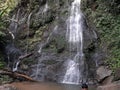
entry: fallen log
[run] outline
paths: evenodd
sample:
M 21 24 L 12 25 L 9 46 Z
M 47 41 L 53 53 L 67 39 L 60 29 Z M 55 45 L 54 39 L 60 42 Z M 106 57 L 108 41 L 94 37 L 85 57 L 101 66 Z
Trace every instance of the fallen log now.
M 20 78 L 24 79 L 28 81 L 37 82 L 37 81 L 26 75 L 21 73 L 10 71 L 7 70 L 3 71 L 5 70 L 0 70 L 0 75 L 7 75 L 14 79 L 18 79 L 19 81 Z
M 32 53 L 29 53 L 19 56 L 18 60 L 20 60 L 31 56 L 32 55 L 34 54 Z

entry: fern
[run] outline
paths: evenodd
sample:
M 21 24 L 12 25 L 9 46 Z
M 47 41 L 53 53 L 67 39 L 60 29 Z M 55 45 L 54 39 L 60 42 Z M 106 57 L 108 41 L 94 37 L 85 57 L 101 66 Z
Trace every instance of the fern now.
M 0 12 L 0 21 L 1 19 L 1 18 L 4 14 L 8 8 L 7 6 L 3 11 Z

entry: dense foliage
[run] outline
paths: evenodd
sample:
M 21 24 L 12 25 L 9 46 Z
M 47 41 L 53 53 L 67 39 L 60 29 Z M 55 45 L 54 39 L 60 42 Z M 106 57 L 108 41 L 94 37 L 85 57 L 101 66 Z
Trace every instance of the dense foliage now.
M 116 68 L 120 67 L 120 13 L 119 15 L 120 11 L 120 1 L 118 0 L 93 0 L 89 1 L 87 0 L 87 5 L 85 9 L 86 13 L 86 15 L 87 15 L 89 19 L 93 21 L 97 28 L 98 33 L 99 31 L 101 42 L 101 47 L 103 50 L 103 51 L 107 53 L 107 60 L 106 58 L 107 63 L 111 66 L 112 69 L 116 69 Z
M 4 11 L 5 10 L 5 11 L 3 15 L 8 15 L 11 10 L 13 10 L 14 8 L 18 3 L 20 0 L 0 0 L 0 11 Z M 6 8 L 7 8 L 7 9 Z M 5 9 L 6 9 L 6 10 Z

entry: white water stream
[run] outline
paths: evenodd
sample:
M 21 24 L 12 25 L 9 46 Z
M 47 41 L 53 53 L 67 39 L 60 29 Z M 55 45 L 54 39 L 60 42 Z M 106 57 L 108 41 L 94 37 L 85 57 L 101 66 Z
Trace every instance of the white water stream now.
M 83 81 L 83 76 L 84 66 L 84 62 L 83 58 L 84 60 L 83 45 L 83 26 L 82 22 L 83 23 L 82 19 L 83 15 L 80 9 L 81 4 L 81 0 L 74 0 L 74 2 L 72 2 L 71 10 L 70 11 L 70 15 L 67 22 L 67 28 L 66 37 L 69 44 L 70 52 L 71 54 L 74 50 L 76 53 L 74 57 L 69 59 L 68 61 L 67 59 L 67 64 L 64 66 L 67 66 L 66 72 L 63 79 L 62 83 L 74 84 L 78 84 Z

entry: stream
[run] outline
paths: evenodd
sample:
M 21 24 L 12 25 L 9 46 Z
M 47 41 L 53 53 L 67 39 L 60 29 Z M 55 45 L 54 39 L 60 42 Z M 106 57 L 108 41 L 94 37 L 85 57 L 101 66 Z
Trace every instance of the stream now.
M 20 82 L 22 83 L 19 82 L 17 83 L 12 83 L 11 85 L 17 88 L 17 90 L 81 90 L 81 87 L 78 85 L 62 84 L 48 82 L 42 82 L 38 83 L 34 82 Z M 94 86 L 89 86 L 89 90 L 96 90 L 96 87 Z

